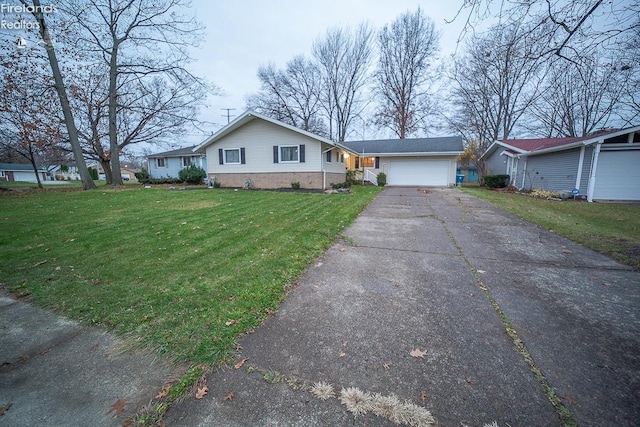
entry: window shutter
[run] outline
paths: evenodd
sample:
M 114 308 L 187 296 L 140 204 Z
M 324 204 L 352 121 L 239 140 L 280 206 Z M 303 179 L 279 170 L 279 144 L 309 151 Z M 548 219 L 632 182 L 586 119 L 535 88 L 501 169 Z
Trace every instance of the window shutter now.
M 375 157 L 375 169 L 379 169 L 380 167 L 380 157 Z
M 241 164 L 246 164 L 245 152 L 245 148 L 243 147 L 241 148 L 240 149 L 240 158 Z
M 273 147 L 273 163 L 278 163 L 278 147 L 279 146 L 275 145 Z
M 303 144 L 302 143 L 299 147 L 299 160 L 302 164 L 303 163 L 305 162 L 305 145 Z
M 221 147 L 218 151 L 219 157 L 219 163 L 221 166 L 224 162 L 223 155 L 223 150 Z

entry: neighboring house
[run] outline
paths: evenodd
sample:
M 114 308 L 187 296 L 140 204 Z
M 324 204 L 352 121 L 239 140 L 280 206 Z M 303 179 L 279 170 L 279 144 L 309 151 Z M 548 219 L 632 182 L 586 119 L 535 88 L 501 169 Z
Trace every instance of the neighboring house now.
M 81 180 L 81 178 L 77 167 L 75 163 L 69 163 L 53 166 L 50 170 L 51 175 L 58 181 L 77 180 Z
M 37 182 L 37 178 L 35 173 L 31 164 L 4 163 L 0 163 L 0 182 L 7 181 L 11 182 L 15 181 L 32 182 Z M 38 167 L 38 172 L 41 181 L 47 181 L 47 170 L 43 167 Z
M 292 187 L 292 183 L 300 183 L 300 188 L 315 189 L 324 189 L 332 183 L 343 183 L 346 179 L 346 162 L 350 151 L 327 139 L 251 111 L 247 111 L 199 145 L 193 151 L 200 154 L 206 154 L 208 180 L 218 182 L 224 187 L 245 187 L 271 189 Z
M 131 166 L 127 164 L 121 164 L 121 176 L 124 181 L 137 181 L 137 178 L 135 176 L 136 173 L 140 172 L 140 169 Z M 98 164 L 94 166 L 98 172 L 98 179 L 102 180 L 106 180 L 106 175 L 104 172 L 102 165 Z
M 202 155 L 194 153 L 195 146 L 192 146 L 154 154 L 147 156 L 147 169 L 151 178 L 178 178 L 180 170 L 193 164 L 207 171 L 207 167 L 206 162 Z
M 490 174 L 509 174 L 511 184 L 521 189 L 542 189 L 558 191 L 571 191 L 575 189 L 579 194 L 586 195 L 588 201 L 599 200 L 640 200 L 640 125 L 624 129 L 605 131 L 585 137 L 558 138 L 521 139 L 495 141 L 481 157 L 487 166 Z
M 383 171 L 387 176 L 387 184 L 402 186 L 455 186 L 456 180 L 457 156 L 463 152 L 463 145 L 462 138 L 458 136 L 449 137 L 356 141 L 341 143 L 345 147 L 357 155 L 348 158 L 348 169 L 363 170 L 365 180 L 375 183 L 377 174 Z

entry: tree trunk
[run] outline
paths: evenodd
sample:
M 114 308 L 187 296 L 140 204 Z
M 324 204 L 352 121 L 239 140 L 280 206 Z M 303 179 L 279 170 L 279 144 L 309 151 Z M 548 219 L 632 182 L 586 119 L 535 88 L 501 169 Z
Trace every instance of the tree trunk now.
M 103 171 L 105 175 L 106 184 L 109 185 L 113 184 L 113 176 L 111 168 L 110 161 L 107 159 L 102 159 L 101 157 L 100 161 Z
M 33 14 L 39 25 L 39 31 L 44 43 L 49 61 L 55 81 L 55 87 L 59 97 L 66 125 L 75 162 L 85 190 L 90 189 L 97 188 L 89 173 L 78 138 L 78 134 L 64 84 L 51 38 L 41 9 L 39 0 L 33 0 L 34 11 Z M 27 4 L 23 0 L 23 4 Z
M 118 42 L 114 40 L 113 48 L 111 54 L 109 75 L 110 79 L 109 84 L 109 92 L 108 111 L 109 133 L 110 159 L 112 178 L 111 185 L 123 185 L 119 156 L 119 150 L 117 130 L 117 90 L 117 77 L 118 73 L 117 64 Z

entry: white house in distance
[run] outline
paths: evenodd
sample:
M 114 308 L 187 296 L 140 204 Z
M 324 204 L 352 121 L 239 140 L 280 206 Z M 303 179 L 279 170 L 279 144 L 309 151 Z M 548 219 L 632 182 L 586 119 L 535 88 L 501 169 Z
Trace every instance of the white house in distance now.
M 195 148 L 194 152 L 206 155 L 208 178 L 224 187 L 249 187 L 266 189 L 291 188 L 293 183 L 300 183 L 300 188 L 313 189 L 322 189 L 333 183 L 343 183 L 346 179 L 346 166 L 344 160 L 349 152 L 331 141 L 319 136 L 251 111 L 247 111 Z
M 457 137 L 359 141 L 338 143 L 251 111 L 247 111 L 194 149 L 195 153 L 206 154 L 208 178 L 219 183 L 224 187 L 246 187 L 271 189 L 291 187 L 293 183 L 299 183 L 301 188 L 322 189 L 345 181 L 347 169 L 363 171 L 364 179 L 376 184 L 377 173 L 384 172 L 390 185 L 408 185 L 447 186 L 456 184 L 456 158 L 463 150 L 462 139 Z
M 193 150 L 196 146 L 191 146 L 154 154 L 147 156 L 147 169 L 151 178 L 178 178 L 180 170 L 193 164 L 204 169 L 206 171 L 207 169 L 205 160 L 201 154 L 196 154 Z
M 0 163 L 0 182 L 13 182 L 17 181 L 28 182 L 37 182 L 37 178 L 35 173 L 31 164 L 5 163 Z M 46 181 L 48 178 L 47 170 L 43 167 L 38 167 L 38 172 L 41 181 Z

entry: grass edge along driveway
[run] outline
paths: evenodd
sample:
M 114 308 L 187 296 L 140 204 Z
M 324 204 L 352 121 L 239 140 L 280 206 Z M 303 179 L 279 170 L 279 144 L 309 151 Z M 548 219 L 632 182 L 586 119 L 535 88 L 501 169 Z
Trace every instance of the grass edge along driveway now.
M 0 286 L 20 297 L 27 297 L 38 304 L 86 324 L 105 327 L 143 346 L 147 346 L 176 361 L 197 365 L 217 364 L 231 355 L 236 337 L 256 327 L 278 307 L 289 287 L 317 257 L 321 255 L 382 189 L 373 187 L 354 187 L 352 194 L 332 195 L 286 192 L 214 190 L 176 191 L 137 188 L 66 192 L 43 192 L 0 196 Z
M 521 194 L 494 191 L 475 187 L 462 187 L 462 191 L 486 201 L 521 218 L 541 226 L 560 235 L 611 257 L 619 262 L 640 270 L 640 205 L 619 203 L 589 203 L 581 201 L 565 201 L 538 199 Z

